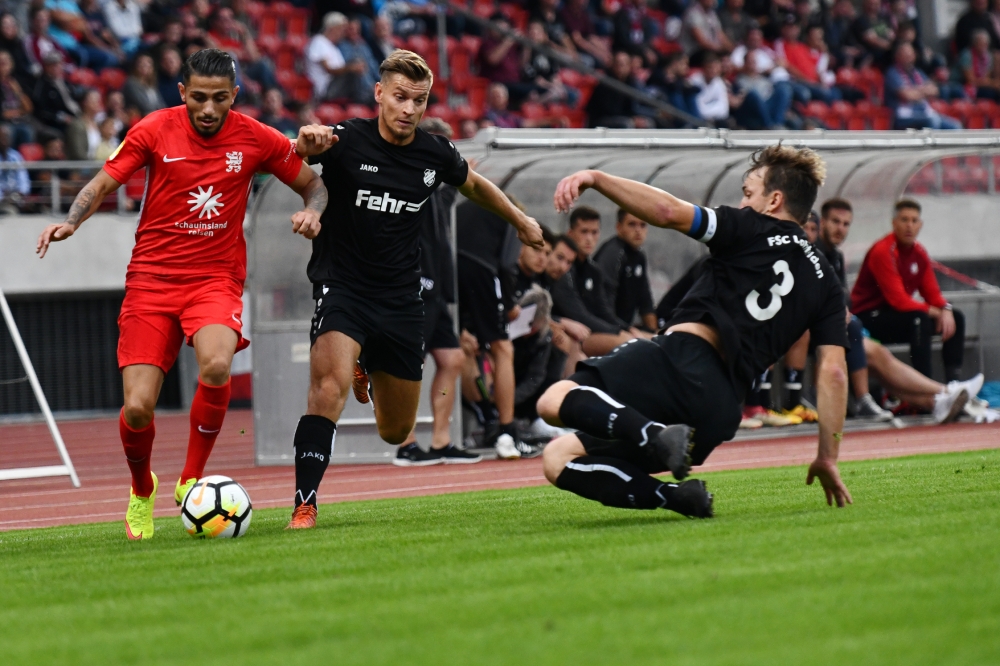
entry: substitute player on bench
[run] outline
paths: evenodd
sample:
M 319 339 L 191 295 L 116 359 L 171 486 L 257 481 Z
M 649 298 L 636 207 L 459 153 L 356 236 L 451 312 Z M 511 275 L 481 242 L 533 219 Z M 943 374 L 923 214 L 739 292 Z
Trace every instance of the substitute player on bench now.
M 557 210 L 567 211 L 585 189 L 595 189 L 632 214 L 653 225 L 678 230 L 706 244 L 711 253 L 704 270 L 668 320 L 666 335 L 626 343 L 604 357 L 582 361 L 574 375 L 552 386 L 539 400 L 538 411 L 547 422 L 581 430 L 551 442 L 544 451 L 544 474 L 553 485 L 609 506 L 642 509 L 667 508 L 691 517 L 712 517 L 712 497 L 700 480 L 666 484 L 648 475 L 669 469 L 678 482 L 688 475 L 692 464 L 701 464 L 717 445 L 734 437 L 741 419 L 740 403 L 754 380 L 808 330 L 818 348 L 819 453 L 808 471 L 807 483 L 818 477 L 829 501 L 841 506 L 852 501 L 836 465 L 846 404 L 845 309 L 842 287 L 830 265 L 807 241 L 802 228 L 825 176 L 825 165 L 814 151 L 777 145 L 756 152 L 744 180 L 741 208 L 701 208 L 648 185 L 594 171 L 581 171 L 560 181 L 554 197 Z
M 135 125 L 99 173 L 81 190 L 62 224 L 50 224 L 39 238 L 37 251 L 43 258 L 50 243 L 67 239 L 99 208 L 103 200 L 142 167 L 147 168 L 147 186 L 126 281 L 126 292 L 119 319 L 118 361 L 123 375 L 124 403 L 120 418 L 120 433 L 132 478 L 131 497 L 125 521 L 128 539 L 150 539 L 154 532 L 152 515 L 158 482 L 149 465 L 155 431 L 154 410 L 165 375 L 173 365 L 184 340 L 194 347 L 199 367 L 199 383 L 191 406 L 189 444 L 185 465 L 174 491 L 177 504 L 202 473 L 224 419 L 230 396 L 230 371 L 233 354 L 250 343 L 241 336 L 242 294 L 246 271 L 246 247 L 242 229 L 250 186 L 257 171 L 271 172 L 303 197 L 305 208 L 292 216 L 292 230 L 310 239 L 319 234 L 319 221 L 328 197 L 321 179 L 294 153 L 295 145 L 273 129 L 230 109 L 239 89 L 235 85 L 235 64 L 230 54 L 208 48 L 192 55 L 185 64 L 179 90 L 185 105 L 154 112 Z M 308 126 L 300 132 L 302 146 L 310 143 Z
M 323 217 L 323 228 L 314 242 L 308 272 L 317 302 L 311 333 L 310 384 L 307 413 L 300 419 L 294 438 L 296 469 L 295 507 L 289 528 L 310 528 L 316 525 L 316 494 L 332 453 L 337 421 L 343 409 L 359 358 L 363 365 L 353 386 L 360 401 L 367 402 L 369 377 L 379 435 L 390 444 L 403 443 L 415 423 L 424 360 L 423 315 L 420 287 L 418 234 L 428 198 L 442 181 L 454 186 L 471 201 L 499 215 L 515 227 L 522 242 L 540 248 L 543 242 L 539 224 L 516 208 L 497 187 L 471 169 L 449 140 L 417 129 L 425 110 L 434 76 L 424 60 L 415 53 L 399 49 L 383 61 L 374 94 L 380 110 L 376 119 L 353 119 L 329 129 L 330 150 L 299 143 L 299 152 L 317 154 L 332 201 Z

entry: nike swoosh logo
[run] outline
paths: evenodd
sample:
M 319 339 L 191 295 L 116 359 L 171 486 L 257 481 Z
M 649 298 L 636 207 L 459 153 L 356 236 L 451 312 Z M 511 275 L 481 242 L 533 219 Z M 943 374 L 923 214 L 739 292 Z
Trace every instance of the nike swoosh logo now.
M 206 434 L 211 434 L 220 432 L 220 429 L 212 430 L 207 430 L 203 428 L 203 427 L 199 425 L 198 428 L 199 432 Z
M 166 163 L 178 161 L 187 159 L 185 158 L 187 157 L 169 158 L 168 158 L 165 154 L 163 157 L 163 161 Z
M 242 322 L 239 320 L 235 314 L 232 314 L 231 316 L 234 321 L 242 326 Z

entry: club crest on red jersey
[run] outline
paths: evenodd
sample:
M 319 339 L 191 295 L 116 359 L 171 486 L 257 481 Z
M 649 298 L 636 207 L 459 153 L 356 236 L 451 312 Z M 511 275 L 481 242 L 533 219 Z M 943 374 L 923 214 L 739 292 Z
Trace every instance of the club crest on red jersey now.
M 226 152 L 227 166 L 226 172 L 233 172 L 238 173 L 241 171 L 243 158 L 243 153 L 235 151 L 234 152 Z

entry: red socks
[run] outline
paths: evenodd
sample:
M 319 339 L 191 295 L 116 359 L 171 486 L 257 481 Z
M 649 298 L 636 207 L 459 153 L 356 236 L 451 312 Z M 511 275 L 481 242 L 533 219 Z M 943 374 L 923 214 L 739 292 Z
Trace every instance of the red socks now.
M 184 468 L 180 477 L 182 481 L 203 476 L 204 469 L 224 420 L 231 395 L 231 381 L 222 386 L 209 386 L 200 381 L 192 403 L 190 413 L 190 430 L 188 450 Z
M 136 496 L 143 497 L 149 497 L 153 491 L 153 480 L 151 474 L 150 459 L 153 441 L 155 436 L 155 424 L 152 420 L 146 428 L 139 430 L 134 430 L 126 423 L 122 409 L 119 422 L 120 434 L 126 458 L 132 477 L 132 489 Z

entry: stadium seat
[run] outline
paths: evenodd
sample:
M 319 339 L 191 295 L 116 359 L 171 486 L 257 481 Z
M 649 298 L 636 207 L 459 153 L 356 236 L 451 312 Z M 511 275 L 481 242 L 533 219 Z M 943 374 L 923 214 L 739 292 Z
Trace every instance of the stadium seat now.
M 376 117 L 377 113 L 375 110 L 367 106 L 359 104 L 351 104 L 345 108 L 345 118 L 371 118 Z
M 321 104 L 316 110 L 316 114 L 319 119 L 326 124 L 330 125 L 334 125 L 347 118 L 344 108 L 338 105 L 332 104 Z
M 308 37 L 309 33 L 310 15 L 308 10 L 302 9 L 296 9 L 285 17 L 285 32 L 286 36 L 296 35 Z
M 76 69 L 67 76 L 67 81 L 72 84 L 83 87 L 90 88 L 98 87 L 99 83 L 99 77 L 94 71 L 88 68 L 81 67 Z
M 44 157 L 44 152 L 42 146 L 37 143 L 22 143 L 17 149 L 20 153 L 25 161 L 28 162 L 41 161 Z
M 282 39 L 276 34 L 261 34 L 256 40 L 257 47 L 266 54 L 274 58 L 282 46 Z
M 477 114 L 477 119 L 481 114 L 485 104 L 486 91 L 490 83 L 488 79 L 481 77 L 476 77 L 470 80 L 467 96 L 468 104 Z
M 284 45 L 294 49 L 301 54 L 308 44 L 310 38 L 308 35 L 300 34 L 289 34 L 285 36 L 283 43 Z
M 473 35 L 463 35 L 461 38 L 461 43 L 465 50 L 471 58 L 476 58 L 479 52 L 482 42 L 481 38 Z
M 959 185 L 959 191 L 966 193 L 986 193 L 988 190 L 988 176 L 983 159 L 978 156 L 966 156 L 963 160 L 963 167 L 962 179 Z
M 296 63 L 300 57 L 301 53 L 299 49 L 285 45 L 281 45 L 273 56 L 274 63 L 277 70 L 294 70 Z
M 298 11 L 295 6 L 289 2 L 282 0 L 281 1 L 268 3 L 268 13 L 273 15 L 281 19 L 286 19 Z
M 872 130 L 891 130 L 893 122 L 892 113 L 891 109 L 884 107 L 876 107 L 873 109 L 872 124 Z
M 261 114 L 261 110 L 256 106 L 249 104 L 243 104 L 236 109 L 241 113 L 257 120 Z
M 929 193 L 936 188 L 937 178 L 933 162 L 923 166 L 910 180 L 907 185 L 905 191 L 909 194 L 920 195 Z
M 277 16 L 269 11 L 269 12 L 261 16 L 258 29 L 259 38 L 267 36 L 279 36 L 279 21 Z
M 547 117 L 548 113 L 543 105 L 535 102 L 525 102 L 521 105 L 520 112 L 526 119 L 533 120 L 541 119 Z
M 99 75 L 99 81 L 102 88 L 113 90 L 121 90 L 127 78 L 126 72 L 117 68 L 104 68 Z
M 426 35 L 412 35 L 407 41 L 407 49 L 412 51 L 426 58 L 431 52 L 433 47 L 431 41 Z
M 495 3 L 491 0 L 476 0 L 473 6 L 472 11 L 479 17 L 488 19 L 496 10 Z

